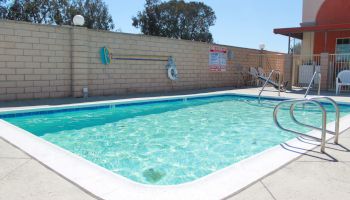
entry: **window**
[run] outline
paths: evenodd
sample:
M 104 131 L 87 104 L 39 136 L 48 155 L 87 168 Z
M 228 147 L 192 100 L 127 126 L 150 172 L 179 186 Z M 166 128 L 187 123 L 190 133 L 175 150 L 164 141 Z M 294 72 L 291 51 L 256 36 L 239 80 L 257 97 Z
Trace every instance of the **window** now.
M 347 62 L 350 54 L 350 38 L 339 38 L 341 39 L 337 39 L 336 47 L 336 51 L 335 53 L 337 54 L 336 61 L 341 62 Z

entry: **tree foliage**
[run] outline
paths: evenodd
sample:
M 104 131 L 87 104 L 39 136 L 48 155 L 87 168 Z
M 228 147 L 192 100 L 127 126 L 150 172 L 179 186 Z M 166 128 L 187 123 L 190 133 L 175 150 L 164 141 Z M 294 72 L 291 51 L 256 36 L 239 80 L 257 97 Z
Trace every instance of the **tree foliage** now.
M 79 14 L 85 17 L 85 21 L 84 26 L 91 29 L 114 30 L 114 26 L 112 18 L 109 13 L 107 5 L 101 0 L 15 0 L 10 2 L 6 0 L 0 0 L 0 18 L 5 19 L 21 21 L 25 21 L 35 23 L 47 24 L 66 25 L 72 25 L 72 20 L 75 15 Z
M 72 5 L 76 5 L 74 7 L 78 8 L 78 13 L 82 13 L 82 14 L 85 18 L 85 24 L 88 28 L 95 29 L 102 29 L 107 30 L 114 29 L 114 26 L 112 18 L 110 14 L 109 13 L 107 5 L 101 0 L 78 0 Z
M 142 12 L 138 12 L 137 17 L 132 17 L 134 27 L 140 28 L 142 33 L 149 35 L 160 36 L 174 38 L 192 40 L 207 42 L 212 42 L 213 40 L 212 34 L 210 33 L 209 28 L 215 24 L 216 17 L 213 9 L 202 2 L 186 2 L 182 0 L 171 0 L 167 2 L 162 2 L 159 0 L 146 0 L 145 8 Z
M 7 0 L 0 0 L 0 19 L 5 18 L 7 14 L 8 10 L 7 7 Z
M 300 42 L 298 42 L 298 43 L 294 45 L 291 49 L 291 53 L 292 51 L 295 55 L 296 54 L 300 55 L 301 54 L 301 50 L 302 46 Z

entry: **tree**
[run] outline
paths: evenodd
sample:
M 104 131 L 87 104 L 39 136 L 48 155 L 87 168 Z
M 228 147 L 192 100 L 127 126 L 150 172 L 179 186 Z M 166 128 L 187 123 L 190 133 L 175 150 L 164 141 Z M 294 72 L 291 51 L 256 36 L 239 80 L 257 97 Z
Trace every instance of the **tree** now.
M 59 25 L 70 25 L 73 23 L 71 22 L 74 16 L 75 15 L 71 15 L 73 8 L 69 0 L 51 0 L 50 13 L 50 15 L 51 23 Z
M 46 24 L 48 24 L 52 22 L 52 18 L 50 16 L 51 7 L 51 3 L 50 0 L 45 0 L 35 1 L 25 0 L 24 3 L 23 7 L 24 9 L 24 18 L 28 21 L 35 23 Z
M 15 0 L 11 3 L 8 3 L 7 0 L 0 0 L 0 17 L 6 19 L 21 21 L 26 21 L 34 23 L 46 24 L 67 25 L 72 25 L 72 20 L 75 15 L 79 14 L 84 16 L 85 20 L 85 25 L 87 28 L 94 29 L 113 30 L 114 28 L 113 19 L 109 13 L 107 5 L 101 0 Z
M 294 45 L 291 49 L 291 51 L 293 54 L 297 54 L 300 55 L 301 54 L 301 50 L 302 46 L 300 42 L 298 42 L 298 43 Z
M 4 18 L 11 20 L 24 21 L 29 21 L 26 16 L 25 13 L 24 5 L 24 1 L 22 0 L 15 0 L 11 6 L 10 6 L 6 12 L 6 16 Z
M 208 6 L 201 2 L 186 2 L 182 0 L 171 0 L 167 2 L 162 2 L 159 0 L 146 0 L 145 8 L 143 12 L 138 12 L 137 17 L 132 18 L 133 22 L 132 25 L 137 28 L 140 28 L 142 33 L 149 35 L 159 36 L 182 39 L 193 40 L 207 42 L 212 42 L 213 40 L 212 34 L 210 33 L 209 28 L 215 24 L 216 17 L 214 11 Z
M 79 0 L 75 2 L 74 1 L 73 7 L 70 11 L 73 15 L 78 13 L 84 16 L 85 18 L 85 26 L 91 29 L 95 29 L 110 30 L 114 29 L 114 26 L 112 16 L 109 14 L 107 5 L 101 0 Z M 73 9 L 75 8 L 76 10 Z
M 7 6 L 7 0 L 0 0 L 0 19 L 2 19 L 6 17 L 8 9 Z

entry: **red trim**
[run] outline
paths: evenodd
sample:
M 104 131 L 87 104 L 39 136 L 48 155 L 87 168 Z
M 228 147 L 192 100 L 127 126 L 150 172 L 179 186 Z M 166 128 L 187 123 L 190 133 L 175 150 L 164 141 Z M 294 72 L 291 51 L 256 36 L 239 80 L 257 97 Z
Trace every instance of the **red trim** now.
M 350 30 L 350 24 L 334 24 L 332 25 L 324 25 L 310 26 L 300 27 L 286 28 L 274 29 L 274 33 L 277 34 L 285 35 L 286 36 L 290 36 L 295 38 L 302 39 L 303 37 L 303 32 L 320 32 L 337 31 Z

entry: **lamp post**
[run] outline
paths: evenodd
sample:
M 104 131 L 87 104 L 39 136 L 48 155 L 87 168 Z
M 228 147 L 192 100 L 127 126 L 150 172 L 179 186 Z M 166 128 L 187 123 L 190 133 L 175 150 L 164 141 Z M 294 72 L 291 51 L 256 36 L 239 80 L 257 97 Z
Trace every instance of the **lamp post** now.
M 261 68 L 263 68 L 262 63 L 263 65 L 263 55 L 265 47 L 266 47 L 265 44 L 261 43 L 259 46 L 260 51 L 259 66 Z
M 75 15 L 73 18 L 73 25 L 76 26 L 83 26 L 85 22 L 84 17 L 81 15 Z M 82 94 L 84 98 L 87 98 L 89 95 L 88 86 L 84 86 L 86 87 L 80 88 L 78 89 L 82 89 Z M 73 37 L 77 37 L 78 33 L 76 32 L 76 28 L 72 28 L 72 31 Z M 75 90 L 73 84 L 72 85 L 72 91 L 74 91 Z M 72 67 L 73 69 L 73 66 Z M 74 93 L 73 94 L 74 96 Z

